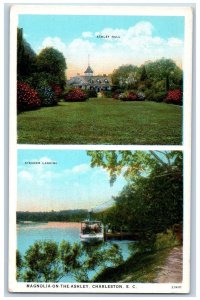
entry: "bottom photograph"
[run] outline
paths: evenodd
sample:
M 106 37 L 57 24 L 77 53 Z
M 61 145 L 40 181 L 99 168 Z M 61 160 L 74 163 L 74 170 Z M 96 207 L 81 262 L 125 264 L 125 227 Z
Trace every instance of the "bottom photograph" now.
M 18 151 L 17 164 L 17 194 L 16 205 L 12 205 L 14 197 L 11 201 L 11 216 L 15 215 L 10 222 L 10 239 L 9 283 L 11 292 L 93 292 L 114 293 L 187 292 L 187 288 L 184 289 L 184 276 L 189 279 L 189 270 L 183 266 L 184 245 L 183 234 L 183 151 L 120 151 L 100 150 L 96 151 L 76 150 L 32 150 L 22 149 Z

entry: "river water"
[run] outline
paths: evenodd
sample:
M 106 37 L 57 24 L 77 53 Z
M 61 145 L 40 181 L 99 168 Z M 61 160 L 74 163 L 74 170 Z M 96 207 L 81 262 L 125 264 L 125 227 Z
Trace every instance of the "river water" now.
M 62 240 L 66 240 L 73 244 L 74 243 L 79 241 L 80 223 L 55 222 L 41 223 L 35 222 L 32 222 L 28 223 L 23 223 L 17 224 L 17 248 L 20 252 L 21 254 L 25 254 L 26 250 L 35 242 L 39 240 L 51 240 L 55 241 L 59 244 Z
M 17 224 L 17 248 L 23 256 L 28 249 L 32 245 L 37 241 L 42 240 L 42 241 L 47 240 L 51 240 L 59 243 L 63 240 L 66 240 L 72 244 L 76 242 L 77 243 L 81 243 L 79 236 L 80 234 L 80 223 L 70 222 L 50 222 L 46 223 L 32 222 L 24 223 Z M 106 244 L 112 244 L 114 243 L 118 245 L 121 250 L 124 261 L 129 257 L 130 253 L 129 245 L 135 243 L 132 241 L 125 241 L 127 240 L 119 241 L 107 241 Z M 64 281 L 73 282 L 74 278 L 69 277 L 64 279 L 66 280 Z

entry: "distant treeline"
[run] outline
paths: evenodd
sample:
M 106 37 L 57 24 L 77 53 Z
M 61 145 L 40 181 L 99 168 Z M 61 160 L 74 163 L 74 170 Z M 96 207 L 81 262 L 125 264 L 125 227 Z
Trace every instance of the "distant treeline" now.
M 55 221 L 59 221 L 76 222 L 81 221 L 87 218 L 88 216 L 88 211 L 83 209 L 79 209 L 77 210 L 64 210 L 60 211 L 42 212 L 31 212 L 25 211 L 27 212 L 22 211 L 18 211 L 16 217 L 17 217 L 17 221 L 18 223 L 24 221 L 43 222 Z

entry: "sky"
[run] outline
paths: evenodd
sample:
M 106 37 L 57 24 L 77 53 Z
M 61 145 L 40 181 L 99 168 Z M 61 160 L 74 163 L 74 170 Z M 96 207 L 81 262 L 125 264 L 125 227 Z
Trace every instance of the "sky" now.
M 99 209 L 104 202 L 112 200 L 112 196 L 117 196 L 118 194 L 126 183 L 125 179 L 121 176 L 119 176 L 113 186 L 111 188 L 109 181 L 109 176 L 106 171 L 99 167 L 91 168 L 90 163 L 91 159 L 87 154 L 85 150 L 22 150 L 18 150 L 18 164 L 17 181 L 18 190 L 17 209 L 19 211 L 48 211 L 55 210 L 55 211 L 71 209 Z
M 88 66 L 88 58 L 95 75 L 106 74 L 110 74 L 115 69 L 124 64 L 129 64 L 140 65 L 146 61 L 151 60 L 155 60 L 163 57 L 175 60 L 180 67 L 182 64 L 184 45 L 184 17 L 176 16 L 164 16 L 160 17 L 156 16 L 105 16 L 101 15 L 97 16 L 91 15 L 78 16 L 70 15 L 19 15 L 18 26 L 24 30 L 24 37 L 37 54 L 45 47 L 53 47 L 62 52 L 66 59 L 67 65 L 67 75 L 68 79 L 78 73 L 82 75 Z

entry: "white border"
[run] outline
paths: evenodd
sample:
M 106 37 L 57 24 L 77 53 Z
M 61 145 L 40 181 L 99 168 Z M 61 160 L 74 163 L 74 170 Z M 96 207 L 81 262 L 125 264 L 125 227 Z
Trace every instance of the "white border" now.
M 9 217 L 10 221 L 9 234 L 9 291 L 14 292 L 29 292 L 84 293 L 189 293 L 190 264 L 189 260 L 190 250 L 190 208 L 191 148 L 191 126 L 192 72 L 192 11 L 190 7 L 160 6 L 144 6 L 122 5 L 116 6 L 99 4 L 95 6 L 87 5 L 55 5 L 49 6 L 45 5 L 16 5 L 11 8 L 10 37 L 10 130 L 9 134 L 10 144 L 9 158 L 10 156 L 9 176 L 10 186 L 9 184 L 10 202 Z M 181 288 L 174 289 L 175 284 L 134 284 L 135 288 L 126 289 L 126 284 L 123 284 L 123 289 L 103 288 L 92 288 L 93 284 L 89 284 L 89 289 L 77 288 L 75 289 L 71 288 L 63 289 L 61 286 L 57 288 L 52 287 L 50 288 L 26 288 L 26 283 L 22 283 L 16 282 L 14 269 L 15 271 L 16 227 L 16 205 L 17 201 L 16 197 L 17 193 L 16 175 L 17 165 L 17 149 L 85 149 L 95 150 L 99 149 L 106 150 L 110 149 L 114 150 L 117 149 L 124 150 L 128 149 L 135 150 L 182 150 L 184 154 L 184 230 L 183 283 L 177 285 Z M 184 64 L 184 70 L 188 69 L 184 74 L 184 96 L 183 127 L 183 145 L 171 146 L 142 146 L 138 145 L 134 146 L 81 145 L 16 145 L 17 131 L 16 124 L 16 58 L 16 49 L 18 14 L 43 14 L 94 15 L 122 15 L 127 16 L 131 15 L 172 16 L 185 16 Z M 127 285 L 132 286 L 129 282 Z

